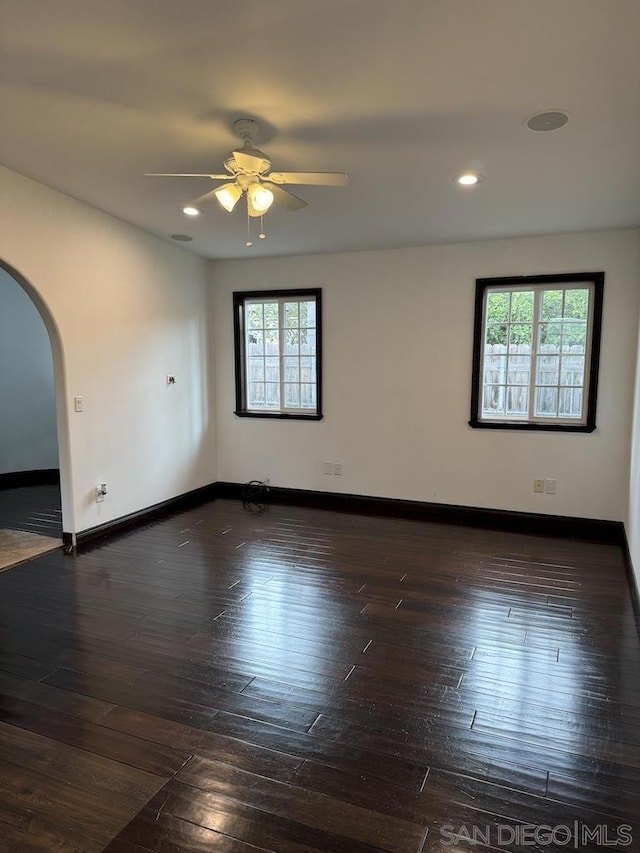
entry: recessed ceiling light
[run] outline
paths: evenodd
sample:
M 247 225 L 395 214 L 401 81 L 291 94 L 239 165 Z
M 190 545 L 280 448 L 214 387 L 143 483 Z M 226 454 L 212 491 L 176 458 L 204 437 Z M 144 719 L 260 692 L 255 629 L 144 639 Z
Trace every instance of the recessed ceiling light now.
M 475 185 L 481 181 L 481 176 L 474 173 L 465 173 L 456 178 L 457 183 L 463 186 L 471 186 Z
M 569 121 L 570 115 L 568 112 L 560 110 L 552 110 L 538 113 L 531 116 L 526 120 L 526 124 L 529 129 L 536 132 L 547 132 L 556 130 L 562 127 Z
M 202 211 L 198 208 L 194 206 L 189 205 L 182 208 L 183 214 L 190 217 L 196 217 L 201 215 Z
M 172 234 L 174 235 L 170 235 L 172 240 L 183 242 L 189 242 L 193 240 L 194 239 L 190 236 L 181 234 Z

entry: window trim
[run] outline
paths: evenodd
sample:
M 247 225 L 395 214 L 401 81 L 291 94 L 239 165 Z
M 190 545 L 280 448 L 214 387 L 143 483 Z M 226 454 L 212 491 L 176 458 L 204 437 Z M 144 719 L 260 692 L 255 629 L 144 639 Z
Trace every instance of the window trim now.
M 233 293 L 234 327 L 235 394 L 235 409 L 234 413 L 237 417 L 267 419 L 317 421 L 323 419 L 322 401 L 322 288 L 307 288 L 305 289 L 291 289 L 240 291 Z M 267 300 L 289 298 L 296 300 L 313 297 L 316 303 L 316 410 L 308 414 L 297 412 L 256 412 L 248 410 L 246 406 L 246 362 L 244 346 L 244 302 L 253 299 Z
M 592 433 L 596 428 L 596 414 L 601 335 L 604 281 L 605 272 L 578 273 L 482 278 L 476 279 L 472 373 L 471 404 L 469 427 L 487 429 Z M 587 395 L 586 420 L 580 424 L 532 421 L 494 421 L 481 418 L 480 407 L 482 398 L 481 389 L 485 293 L 490 288 L 502 288 L 507 290 L 511 287 L 524 288 L 529 285 L 564 285 L 586 282 L 593 286 L 592 329 L 590 343 L 589 365 L 586 370 L 584 389 Z

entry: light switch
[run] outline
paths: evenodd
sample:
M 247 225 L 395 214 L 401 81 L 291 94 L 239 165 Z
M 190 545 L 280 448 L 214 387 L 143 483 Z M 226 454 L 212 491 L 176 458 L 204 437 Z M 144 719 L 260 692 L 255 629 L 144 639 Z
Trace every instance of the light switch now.
M 74 399 L 74 406 L 75 412 L 83 412 L 83 397 L 81 396 L 75 396 Z

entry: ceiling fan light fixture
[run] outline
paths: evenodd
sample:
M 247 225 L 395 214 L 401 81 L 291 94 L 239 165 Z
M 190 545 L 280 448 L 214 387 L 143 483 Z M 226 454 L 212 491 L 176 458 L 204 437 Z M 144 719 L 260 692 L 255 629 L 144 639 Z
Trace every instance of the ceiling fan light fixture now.
M 241 197 L 243 192 L 241 188 L 237 184 L 229 183 L 220 187 L 215 190 L 215 195 L 218 201 L 225 210 L 232 212 L 236 204 Z
M 274 202 L 274 193 L 268 188 L 258 183 L 256 183 L 251 185 L 248 191 L 251 204 L 254 210 L 259 213 L 262 214 L 268 211 Z
M 284 186 L 293 185 L 331 187 L 345 187 L 349 182 L 348 174 L 341 172 L 272 172 L 272 162 L 265 153 L 254 147 L 253 141 L 258 132 L 257 123 L 252 119 L 240 119 L 234 123 L 234 129 L 242 141 L 242 145 L 231 152 L 222 162 L 227 172 L 187 173 L 145 173 L 149 176 L 179 178 L 207 178 L 222 183 L 198 197 L 191 203 L 181 208 L 183 215 L 195 218 L 204 212 L 198 205 L 210 202 L 215 198 L 223 209 L 228 212 L 234 211 L 239 201 L 246 196 L 242 209 L 246 213 L 248 230 L 246 246 L 253 245 L 251 234 L 251 220 L 260 219 L 260 233 L 256 236 L 260 241 L 265 239 L 262 217 L 275 205 L 288 211 L 297 211 L 307 206 L 306 202 L 291 192 Z M 171 235 L 173 239 L 192 239 L 179 235 Z

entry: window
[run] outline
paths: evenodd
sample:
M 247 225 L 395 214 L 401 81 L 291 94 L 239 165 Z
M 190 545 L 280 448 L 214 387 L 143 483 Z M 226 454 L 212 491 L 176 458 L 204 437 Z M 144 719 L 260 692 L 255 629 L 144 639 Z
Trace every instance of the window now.
M 595 428 L 596 401 L 604 272 L 484 279 L 476 280 L 476 297 L 471 414 L 470 425 L 474 427 L 592 432 Z
M 321 289 L 264 291 L 234 293 L 234 320 L 236 375 L 236 415 L 247 417 L 289 418 L 318 420 L 322 417 L 321 400 Z

